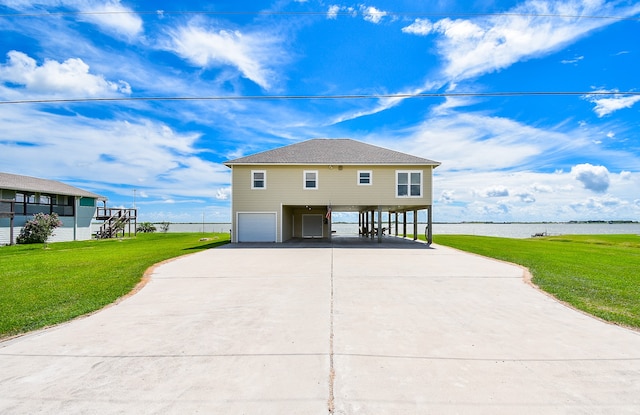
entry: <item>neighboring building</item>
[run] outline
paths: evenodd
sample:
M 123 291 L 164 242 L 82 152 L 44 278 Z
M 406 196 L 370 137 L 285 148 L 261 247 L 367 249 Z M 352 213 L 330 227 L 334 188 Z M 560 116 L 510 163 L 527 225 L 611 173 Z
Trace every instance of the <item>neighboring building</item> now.
M 361 234 L 369 236 L 377 235 L 380 241 L 382 232 L 376 230 L 382 228 L 398 235 L 398 215 L 402 215 L 402 235 L 407 236 L 407 212 L 413 212 L 414 220 L 412 234 L 417 238 L 417 211 L 427 210 L 428 239 L 431 243 L 432 201 L 432 171 L 441 163 L 348 139 L 313 139 L 307 141 L 224 162 L 232 171 L 232 242 L 282 242 L 292 238 L 326 238 L 331 236 L 331 212 L 359 212 Z M 382 212 L 389 212 L 387 224 L 381 223 Z M 391 217 L 395 214 L 394 227 L 391 223 Z
M 95 215 L 98 201 L 106 202 L 107 198 L 57 181 L 5 173 L 0 173 L 0 245 L 15 243 L 15 239 L 26 222 L 36 213 L 56 213 L 64 225 L 55 229 L 50 241 L 55 242 L 91 239 L 91 222 Z

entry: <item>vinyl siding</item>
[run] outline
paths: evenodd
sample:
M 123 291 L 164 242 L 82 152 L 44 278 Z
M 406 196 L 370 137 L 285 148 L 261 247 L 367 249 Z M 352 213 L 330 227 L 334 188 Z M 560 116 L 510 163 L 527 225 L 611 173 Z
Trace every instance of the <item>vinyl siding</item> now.
M 78 216 L 77 223 L 77 228 L 75 232 L 75 240 L 89 240 L 92 238 L 91 227 L 91 221 L 95 214 L 96 208 L 94 207 L 78 206 L 77 211 Z M 54 235 L 49 238 L 47 242 L 65 242 L 74 240 L 74 217 L 59 217 L 63 225 L 54 230 Z M 0 218 L 0 245 L 5 245 L 10 243 L 10 219 L 6 218 Z M 14 219 L 14 242 L 26 222 L 31 219 L 34 215 L 17 215 Z
M 234 165 L 233 170 L 233 211 L 280 211 L 280 205 L 346 205 L 389 205 L 421 206 L 432 204 L 432 167 L 420 165 L 384 166 L 343 166 L 342 171 L 336 165 L 331 168 L 325 165 L 321 166 L 244 166 Z M 423 195 L 418 198 L 396 198 L 396 174 L 398 170 L 423 171 Z M 267 189 L 251 189 L 251 170 L 265 169 L 267 173 Z M 318 188 L 314 190 L 303 188 L 303 174 L 305 170 L 318 170 Z M 372 186 L 358 186 L 358 173 L 362 170 L 372 170 Z

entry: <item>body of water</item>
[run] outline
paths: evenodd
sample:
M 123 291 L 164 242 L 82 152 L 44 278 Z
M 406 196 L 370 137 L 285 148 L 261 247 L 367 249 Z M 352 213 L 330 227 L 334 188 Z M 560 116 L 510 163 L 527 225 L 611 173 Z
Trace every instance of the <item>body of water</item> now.
M 528 238 L 533 235 L 543 233 L 549 235 L 576 234 L 640 234 L 640 223 L 615 223 L 611 224 L 605 223 L 434 223 L 433 228 L 433 235 L 456 234 L 518 238 Z M 338 234 L 347 233 L 358 234 L 358 224 L 334 224 L 333 228 Z M 418 231 L 421 235 L 425 233 L 426 223 L 418 223 Z M 407 233 L 413 233 L 413 224 L 407 223 Z M 399 224 L 399 233 L 402 234 L 402 224 Z M 392 233 L 395 233 L 395 226 L 392 222 Z
M 542 233 L 550 235 L 577 234 L 640 234 L 640 223 L 512 223 L 437 223 L 433 225 L 433 236 L 447 234 L 460 234 L 484 236 L 493 236 L 515 238 L 528 238 L 535 234 Z M 231 223 L 171 223 L 168 232 L 182 232 L 205 233 L 215 232 L 220 233 L 229 233 L 231 229 Z M 337 235 L 358 235 L 358 223 L 333 223 L 333 229 Z M 426 224 L 418 224 L 418 232 L 424 235 Z M 413 233 L 413 223 L 407 223 L 407 233 Z M 399 224 L 399 232 L 402 233 L 402 224 Z M 392 222 L 392 231 L 395 226 Z M 157 229 L 161 227 L 156 223 Z

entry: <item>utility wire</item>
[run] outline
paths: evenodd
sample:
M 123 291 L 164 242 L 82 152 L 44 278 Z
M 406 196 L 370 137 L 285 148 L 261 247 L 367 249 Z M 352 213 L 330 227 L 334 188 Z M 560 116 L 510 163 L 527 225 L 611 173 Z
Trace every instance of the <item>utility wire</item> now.
M 640 96 L 640 92 L 636 91 L 613 92 L 608 91 L 512 91 L 510 92 L 495 92 L 427 93 L 370 94 L 338 95 L 283 95 L 229 96 L 211 96 L 189 97 L 184 96 L 170 97 L 119 97 L 85 98 L 49 98 L 0 101 L 0 105 L 19 104 L 39 104 L 85 102 L 113 102 L 136 101 L 226 101 L 273 100 L 353 100 L 376 99 L 400 99 L 423 98 L 468 97 L 488 97 L 539 96 Z
M 252 15 L 261 16 L 328 16 L 329 11 L 246 11 L 182 11 L 157 9 L 153 11 L 148 10 L 142 11 L 124 10 L 102 11 L 71 11 L 49 12 L 17 13 L 8 13 L 0 14 L 0 17 L 43 17 L 83 15 L 118 15 L 125 14 L 148 15 L 209 15 L 232 16 Z M 519 17 L 544 17 L 578 19 L 599 19 L 640 21 L 640 17 L 631 17 L 607 15 L 582 15 L 543 13 L 513 13 L 509 12 L 481 13 L 444 13 L 410 12 L 366 11 L 366 15 L 385 16 L 428 17 L 432 18 L 453 17 L 481 17 L 496 16 Z M 364 12 L 356 10 L 351 11 L 342 11 L 330 12 L 331 16 L 353 16 Z

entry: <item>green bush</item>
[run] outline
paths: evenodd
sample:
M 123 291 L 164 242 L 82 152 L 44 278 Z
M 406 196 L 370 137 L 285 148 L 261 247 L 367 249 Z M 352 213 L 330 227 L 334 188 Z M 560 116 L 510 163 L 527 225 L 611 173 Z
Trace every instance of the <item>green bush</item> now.
M 22 229 L 16 240 L 17 244 L 24 244 L 45 243 L 49 237 L 53 235 L 53 230 L 57 227 L 62 226 L 62 223 L 59 219 L 56 213 L 49 214 L 37 213 L 31 220 L 27 221 L 25 225 Z
M 138 225 L 137 232 L 144 233 L 152 233 L 156 231 L 156 227 L 150 222 L 144 222 Z

